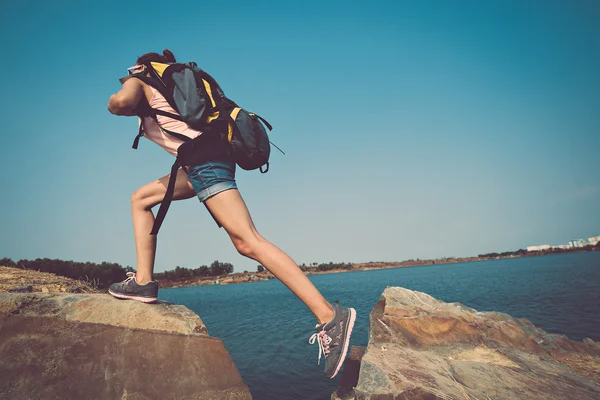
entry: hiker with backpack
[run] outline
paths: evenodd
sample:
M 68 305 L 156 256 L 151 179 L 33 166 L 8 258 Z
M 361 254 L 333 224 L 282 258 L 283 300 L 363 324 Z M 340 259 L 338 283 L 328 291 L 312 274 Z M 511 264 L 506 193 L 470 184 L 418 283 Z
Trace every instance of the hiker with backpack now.
M 317 318 L 316 331 L 308 341 L 312 344 L 317 341 L 319 348 L 319 361 L 323 352 L 325 359 L 325 375 L 332 378 L 338 373 L 346 356 L 356 315 L 354 308 L 342 307 L 337 301 L 331 304 L 326 300 L 290 257 L 259 234 L 235 183 L 236 164 L 242 168 L 267 170 L 270 146 L 264 125 L 271 127 L 264 119 L 239 107 L 224 95 L 223 91 L 212 77 L 192 63 L 180 64 L 169 50 L 164 50 L 162 54 L 148 53 L 138 58 L 136 65 L 128 69 L 128 76 L 121 79 L 122 88 L 110 97 L 108 109 L 112 114 L 139 117 L 139 131 L 132 147 L 137 148 L 140 137 L 144 137 L 154 142 L 176 157 L 170 174 L 142 186 L 132 196 L 132 212 L 137 261 L 135 273 L 128 273 L 128 279 L 110 286 L 109 293 L 117 298 L 153 303 L 158 300 L 158 283 L 152 278 L 157 242 L 157 234 L 171 201 L 187 199 L 196 196 L 205 206 L 219 227 L 223 227 L 239 253 L 260 263 L 293 292 Z M 156 220 L 151 208 L 159 204 Z

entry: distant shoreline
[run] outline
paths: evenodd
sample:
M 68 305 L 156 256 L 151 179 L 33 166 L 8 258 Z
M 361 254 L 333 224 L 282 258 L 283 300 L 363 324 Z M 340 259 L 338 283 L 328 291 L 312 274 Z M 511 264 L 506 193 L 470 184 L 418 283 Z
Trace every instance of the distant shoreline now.
M 327 268 L 328 264 L 322 264 L 318 267 L 316 266 L 311 267 L 299 266 L 307 276 L 312 275 L 330 274 L 339 273 L 397 268 L 410 267 L 421 267 L 434 265 L 464 263 L 483 261 L 552 255 L 570 253 L 591 252 L 600 250 L 600 246 L 596 245 L 582 248 L 534 251 L 530 252 L 522 250 L 497 254 L 498 253 L 491 253 L 474 257 L 453 257 L 437 259 L 414 259 L 397 262 L 373 262 L 349 264 L 345 264 L 343 268 L 335 268 L 336 264 L 330 263 L 332 269 L 320 270 L 319 267 L 324 266 Z M 161 288 L 175 288 L 195 286 L 218 285 L 222 285 L 255 282 L 273 279 L 275 278 L 272 274 L 265 270 L 264 272 L 248 272 L 236 273 L 215 277 L 197 277 L 174 280 L 160 279 L 159 282 Z

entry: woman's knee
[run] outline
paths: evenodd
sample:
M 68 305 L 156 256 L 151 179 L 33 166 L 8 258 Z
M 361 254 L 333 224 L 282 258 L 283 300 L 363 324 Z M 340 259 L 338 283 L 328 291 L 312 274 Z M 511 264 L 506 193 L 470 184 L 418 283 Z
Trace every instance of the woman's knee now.
M 264 238 L 257 234 L 254 235 L 250 235 L 244 238 L 240 237 L 231 237 L 232 241 L 237 251 L 242 255 L 249 258 L 257 260 L 262 248 L 267 242 Z
M 147 192 L 144 188 L 140 188 L 133 193 L 131 197 L 131 203 L 133 208 L 141 210 L 149 210 L 155 205 L 156 205 L 151 196 L 148 196 Z

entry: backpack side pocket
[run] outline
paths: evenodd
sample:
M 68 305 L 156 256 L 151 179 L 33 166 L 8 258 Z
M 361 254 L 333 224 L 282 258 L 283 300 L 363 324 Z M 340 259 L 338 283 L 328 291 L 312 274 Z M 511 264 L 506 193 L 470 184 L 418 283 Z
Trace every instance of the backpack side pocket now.
M 267 132 L 264 125 L 256 114 L 250 113 L 239 107 L 235 107 L 230 113 L 230 121 L 228 127 L 228 135 L 227 139 L 230 144 L 233 159 L 242 169 L 251 170 L 260 168 L 268 164 L 270 153 L 270 144 Z

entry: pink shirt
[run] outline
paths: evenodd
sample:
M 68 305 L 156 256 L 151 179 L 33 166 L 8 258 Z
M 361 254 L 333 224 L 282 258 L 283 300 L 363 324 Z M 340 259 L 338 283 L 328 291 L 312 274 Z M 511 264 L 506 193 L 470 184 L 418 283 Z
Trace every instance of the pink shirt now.
M 170 135 L 162 130 L 151 117 L 143 117 L 144 131 L 144 137 L 154 142 L 163 148 L 172 155 L 177 156 L 177 150 L 183 141 Z M 199 136 L 202 132 L 189 128 L 185 122 L 177 120 L 164 116 L 158 115 L 157 118 L 163 128 L 192 138 Z M 178 114 L 169 104 L 166 100 L 156 89 L 151 87 L 153 95 L 149 104 L 151 108 L 159 109 L 169 113 Z

